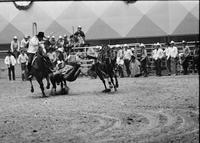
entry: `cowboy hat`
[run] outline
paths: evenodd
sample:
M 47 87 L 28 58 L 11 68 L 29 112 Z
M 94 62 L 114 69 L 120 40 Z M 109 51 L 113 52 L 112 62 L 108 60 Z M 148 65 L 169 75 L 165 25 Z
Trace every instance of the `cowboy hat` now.
M 174 44 L 176 42 L 172 41 L 171 40 L 170 44 Z
M 184 40 L 181 42 L 184 44 L 188 43 Z
M 44 32 L 38 32 L 37 36 L 43 38 L 45 37 Z
M 140 47 L 144 47 L 146 46 L 142 43 L 141 42 Z
M 160 47 L 161 45 L 158 41 L 155 45 Z
M 14 36 L 13 39 L 17 39 L 17 36 Z

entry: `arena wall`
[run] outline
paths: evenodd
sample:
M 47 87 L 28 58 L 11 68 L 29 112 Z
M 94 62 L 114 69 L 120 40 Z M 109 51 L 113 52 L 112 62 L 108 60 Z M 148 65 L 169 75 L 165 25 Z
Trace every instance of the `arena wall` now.
M 86 39 L 90 41 L 98 40 L 119 39 L 129 39 L 151 37 L 162 37 L 190 35 L 199 35 L 199 1 L 138 1 L 134 3 L 128 4 L 122 1 L 55 1 L 47 2 L 43 1 L 41 2 L 37 1 L 27 10 L 18 10 L 12 2 L 0 2 L 0 44 L 5 44 L 10 43 L 14 35 L 18 36 L 20 40 L 24 35 L 28 35 L 32 36 L 32 26 L 33 22 L 37 22 L 37 31 L 44 31 L 48 35 L 53 35 L 57 36 L 66 34 L 71 35 L 80 24 L 86 35 Z

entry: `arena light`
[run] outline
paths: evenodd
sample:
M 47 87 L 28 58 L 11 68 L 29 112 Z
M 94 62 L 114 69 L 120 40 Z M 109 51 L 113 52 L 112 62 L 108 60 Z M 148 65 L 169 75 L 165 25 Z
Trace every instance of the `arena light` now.
M 28 10 L 31 6 L 33 2 L 33 0 L 29 1 L 25 0 L 26 1 L 22 0 L 24 1 L 19 1 L 13 0 L 13 2 L 16 8 L 20 10 Z

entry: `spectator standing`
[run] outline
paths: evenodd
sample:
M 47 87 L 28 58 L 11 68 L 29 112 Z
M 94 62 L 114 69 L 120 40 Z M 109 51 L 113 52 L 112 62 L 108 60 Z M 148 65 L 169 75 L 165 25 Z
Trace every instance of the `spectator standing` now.
M 15 58 L 17 58 L 19 53 L 20 48 L 20 44 L 17 37 L 18 36 L 14 36 L 12 42 L 11 40 L 10 50 L 13 54 Z
M 169 77 L 171 74 L 171 47 L 169 43 L 167 43 L 167 45 L 164 51 L 164 54 L 166 58 L 166 64 L 167 70 Z
M 22 49 L 26 51 L 24 52 L 26 52 L 28 48 L 29 42 L 28 36 L 23 36 L 25 37 L 21 40 L 20 49 L 21 51 Z
M 116 48 L 120 48 L 119 49 L 117 53 L 117 57 L 116 61 L 118 66 L 119 74 L 119 75 L 122 79 L 124 76 L 123 70 L 124 64 L 124 51 L 120 45 L 116 45 Z
M 199 53 L 200 55 L 199 50 L 200 46 L 199 48 L 199 43 L 196 42 L 194 51 L 193 52 L 193 56 L 194 54 L 193 59 L 193 70 L 194 74 L 195 72 L 196 67 L 197 69 L 198 75 L 200 70 L 200 66 L 199 63 L 200 65 L 199 58 Z
M 82 30 L 82 27 L 80 26 L 78 26 L 77 30 L 74 35 L 78 36 L 76 37 L 81 36 L 84 42 L 85 42 L 85 34 Z
M 50 40 L 50 44 L 52 44 L 49 46 L 55 49 L 56 49 L 56 41 L 55 36 L 52 36 Z
M 130 65 L 131 77 L 139 77 L 141 75 L 140 70 L 140 63 L 135 56 L 136 55 L 132 55 L 131 58 Z
M 20 55 L 19 55 L 17 60 L 20 65 L 21 63 L 21 71 L 22 77 L 22 81 L 26 81 L 25 80 L 27 76 L 26 75 L 26 71 L 28 62 L 28 58 L 27 54 L 26 54 L 24 49 L 21 49 L 21 51 Z
M 170 42 L 171 48 L 171 53 L 170 51 L 171 59 L 171 71 L 173 75 L 177 75 L 177 64 L 178 50 L 176 46 L 175 45 L 174 41 L 172 41 Z
M 186 41 L 183 40 L 182 42 L 183 46 L 183 58 L 184 56 L 182 63 L 184 76 L 185 75 L 189 74 L 188 73 L 189 60 L 190 56 L 190 51 L 189 46 L 188 46 Z
M 63 51 L 64 51 L 64 40 L 62 36 L 59 36 L 59 37 L 56 44 L 58 50 L 59 49 Z
M 11 73 L 12 75 L 12 79 L 15 80 L 15 68 L 16 60 L 14 56 L 12 54 L 10 50 L 6 53 L 9 54 L 5 57 L 4 62 L 7 66 L 8 68 L 8 72 L 9 80 L 11 80 Z
M 152 52 L 152 58 L 154 62 L 155 69 L 156 73 L 157 76 L 158 74 L 158 53 L 157 55 L 158 48 L 155 43 L 154 45 L 153 43 L 153 48 L 154 50 Z
M 147 77 L 148 73 L 147 72 L 147 52 L 145 48 L 145 46 L 142 42 L 140 45 L 141 51 L 141 61 L 140 59 L 141 65 L 141 73 L 145 76 L 143 77 Z
M 131 74 L 130 68 L 130 64 L 131 56 L 133 55 L 131 50 L 129 48 L 128 50 L 128 45 L 126 44 L 124 44 L 124 50 L 123 48 L 124 52 L 124 63 L 126 68 L 127 76 L 129 77 Z
M 156 44 L 157 48 L 157 54 L 156 52 L 157 56 L 157 75 L 159 76 L 163 75 L 161 73 L 162 69 L 161 65 L 162 63 L 162 59 L 164 55 L 162 48 L 160 44 L 161 43 L 158 43 Z

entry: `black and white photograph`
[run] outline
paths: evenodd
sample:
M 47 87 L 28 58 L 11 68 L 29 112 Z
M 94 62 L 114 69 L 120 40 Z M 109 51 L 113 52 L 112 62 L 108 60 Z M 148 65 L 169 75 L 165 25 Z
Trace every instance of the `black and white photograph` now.
M 0 0 L 0 143 L 199 143 L 199 40 L 199 0 L 118 0 L 114 1 L 70 0 L 55 1 L 51 0 Z

